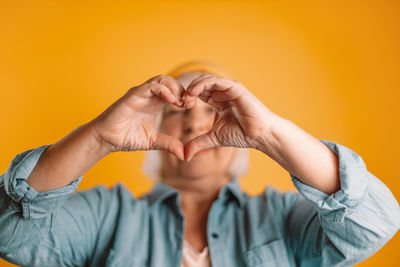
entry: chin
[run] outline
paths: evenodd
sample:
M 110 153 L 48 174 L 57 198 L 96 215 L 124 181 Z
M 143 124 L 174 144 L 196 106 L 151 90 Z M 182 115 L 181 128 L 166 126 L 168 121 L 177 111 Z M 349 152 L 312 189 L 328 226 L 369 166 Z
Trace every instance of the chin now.
M 180 165 L 180 171 L 182 176 L 189 178 L 198 178 L 203 177 L 203 176 L 212 174 L 214 171 L 215 162 L 212 156 L 207 158 L 206 157 L 194 156 L 190 162 L 182 161 Z

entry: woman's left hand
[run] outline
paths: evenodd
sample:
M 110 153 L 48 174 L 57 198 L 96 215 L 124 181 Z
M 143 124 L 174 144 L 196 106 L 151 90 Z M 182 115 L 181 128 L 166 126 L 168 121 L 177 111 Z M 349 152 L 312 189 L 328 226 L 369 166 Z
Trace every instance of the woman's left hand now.
M 198 152 L 202 150 L 218 147 L 230 147 L 251 148 L 260 149 L 268 135 L 274 120 L 276 120 L 278 116 L 272 112 L 240 83 L 236 81 L 210 74 L 205 74 L 191 81 L 181 99 L 185 108 L 189 108 L 193 107 L 197 98 L 209 104 L 215 109 L 216 113 L 213 126 L 211 130 L 191 140 L 185 144 L 185 159 L 189 161 Z

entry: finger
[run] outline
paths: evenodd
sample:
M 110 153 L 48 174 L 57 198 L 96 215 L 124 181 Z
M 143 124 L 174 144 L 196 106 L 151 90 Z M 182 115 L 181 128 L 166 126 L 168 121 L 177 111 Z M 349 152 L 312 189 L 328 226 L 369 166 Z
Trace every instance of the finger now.
M 202 150 L 218 147 L 218 142 L 216 142 L 216 139 L 213 132 L 211 131 L 196 137 L 185 144 L 184 151 L 185 160 L 190 161 L 196 153 L 197 153 Z
M 196 95 L 191 95 L 187 92 L 189 88 L 190 88 L 199 81 L 203 79 L 211 77 L 215 77 L 215 75 L 211 74 L 203 74 L 198 77 L 192 80 L 190 84 L 187 86 L 186 90 L 181 99 L 181 101 L 185 104 L 184 107 L 188 107 L 188 106 L 192 107 L 194 105 L 196 97 Z
M 164 150 L 174 155 L 179 159 L 183 161 L 184 159 L 184 146 L 182 142 L 178 139 L 171 136 L 165 134 L 159 133 L 154 141 L 151 149 Z
M 208 91 L 204 91 L 197 97 L 200 99 L 204 102 L 212 106 L 215 111 L 219 112 L 226 108 L 228 106 L 229 106 L 227 102 L 225 101 L 224 101 L 223 97 L 220 97 L 219 94 L 223 94 L 225 92 L 217 91 L 210 91 L 206 90 Z M 187 106 L 191 107 L 191 105 L 189 105 Z
M 231 81 L 228 79 L 222 77 L 214 76 L 203 76 L 205 77 L 200 77 L 192 81 L 192 82 L 187 88 L 185 94 L 188 94 L 193 96 L 197 96 L 204 90 L 210 90 L 212 87 L 212 90 L 225 90 L 230 87 L 232 86 Z
M 177 105 L 181 107 L 182 103 L 180 100 L 181 97 L 185 91 L 184 87 L 180 84 L 177 80 L 170 76 L 160 75 L 159 79 L 159 83 L 163 84 L 168 87 L 173 94 L 174 94 L 178 101 L 177 100 Z
M 205 77 L 202 79 L 200 79 L 188 86 L 183 98 L 185 105 L 189 108 L 193 106 L 193 99 L 201 95 L 207 99 L 210 97 L 217 101 L 231 101 L 237 99 L 242 93 L 239 89 L 237 82 L 225 78 L 219 77 L 214 76 L 212 77 Z
M 203 74 L 196 78 L 192 80 L 190 84 L 187 87 L 187 89 L 192 87 L 195 83 L 197 83 L 201 80 L 202 80 L 206 78 L 215 77 L 219 77 L 213 74 L 210 74 L 206 73 L 208 74 Z
M 148 96 L 158 96 L 166 102 L 172 104 L 176 104 L 178 100 L 177 99 L 175 95 L 170 91 L 168 87 L 164 85 L 157 82 L 151 82 L 149 87 L 147 91 L 151 94 Z

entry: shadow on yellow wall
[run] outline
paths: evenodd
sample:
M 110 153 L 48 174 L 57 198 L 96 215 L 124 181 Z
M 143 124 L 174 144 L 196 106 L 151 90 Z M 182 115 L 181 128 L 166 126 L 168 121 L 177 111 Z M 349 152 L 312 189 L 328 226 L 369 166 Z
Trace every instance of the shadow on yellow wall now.
M 400 91 L 399 71 L 400 67 L 400 23 L 398 19 L 400 3 L 393 1 L 364 1 L 357 4 L 342 1 L 329 4 L 324 1 L 303 1 L 293 4 L 234 1 L 203 1 L 199 3 L 187 1 L 160 1 L 149 3 L 121 1 L 84 2 L 56 1 L 2 1 L 0 5 L 0 20 L 2 27 L 0 38 L 0 79 L 1 85 L 0 126 L 0 173 L 4 173 L 15 155 L 31 148 L 54 143 L 78 126 L 91 120 L 132 87 L 157 74 L 165 73 L 182 61 L 195 59 L 208 60 L 224 66 L 275 113 L 292 121 L 317 138 L 334 141 L 350 148 L 363 157 L 368 169 L 388 186 L 396 197 L 400 195 L 400 184 L 397 173 L 400 129 L 398 122 Z M 144 152 L 112 154 L 100 162 L 85 175 L 78 189 L 84 189 L 100 184 L 109 186 L 122 181 L 137 197 L 151 189 L 152 182 L 140 173 Z M 241 182 L 243 189 L 251 194 L 260 193 L 269 183 L 282 190 L 294 190 L 288 173 L 275 162 L 259 152 L 251 151 L 250 173 Z M 359 266 L 398 266 L 400 239 L 398 234 L 383 249 Z M 0 266 L 13 266 L 1 259 Z

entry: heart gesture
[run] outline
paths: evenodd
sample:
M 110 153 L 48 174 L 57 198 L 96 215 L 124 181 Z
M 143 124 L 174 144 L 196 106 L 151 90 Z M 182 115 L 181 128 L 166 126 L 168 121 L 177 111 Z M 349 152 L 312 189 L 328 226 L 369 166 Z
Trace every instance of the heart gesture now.
M 106 146 L 109 152 L 143 150 L 166 150 L 182 160 L 191 160 L 196 153 L 202 150 L 219 147 L 259 148 L 268 130 L 271 126 L 271 121 L 275 115 L 241 84 L 236 81 L 210 74 L 205 74 L 193 80 L 186 90 L 178 81 L 171 77 L 163 75 L 153 77 L 141 85 L 132 88 L 124 95 L 91 122 L 94 127 L 97 139 L 102 146 Z M 183 144 L 180 139 L 159 132 L 157 128 L 157 118 L 161 113 L 165 105 L 171 104 L 181 108 L 189 109 L 194 106 L 197 98 L 211 105 L 216 112 L 213 126 L 211 130 Z
M 166 104 L 171 104 L 179 107 L 183 104 L 178 100 L 185 90 L 181 84 L 171 77 L 163 75 L 159 75 L 151 78 L 142 84 L 130 89 L 119 99 L 96 118 L 90 122 L 94 127 L 96 135 L 96 139 L 99 140 L 100 146 L 105 146 L 108 152 L 146 150 L 164 150 L 174 155 L 179 159 L 184 160 L 184 144 L 178 139 L 173 137 L 159 132 L 156 126 L 158 117 Z
M 259 149 L 260 145 L 263 141 L 275 115 L 240 83 L 236 81 L 210 74 L 205 74 L 191 81 L 181 99 L 184 108 L 190 108 L 194 106 L 197 98 L 209 104 L 214 108 L 216 112 L 213 126 L 211 130 L 191 140 L 185 144 L 185 160 L 191 160 L 194 155 L 201 150 L 219 147 L 229 147 L 252 148 Z

